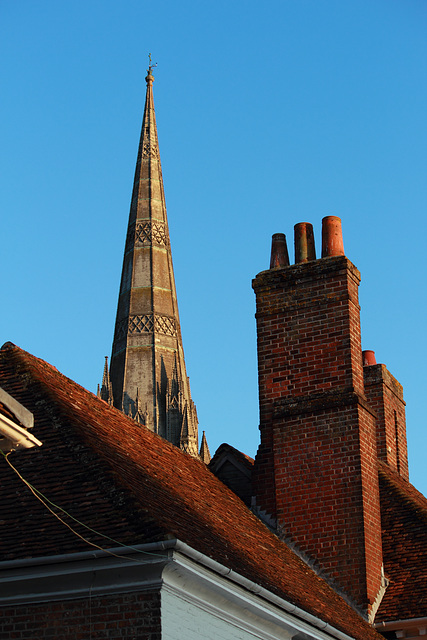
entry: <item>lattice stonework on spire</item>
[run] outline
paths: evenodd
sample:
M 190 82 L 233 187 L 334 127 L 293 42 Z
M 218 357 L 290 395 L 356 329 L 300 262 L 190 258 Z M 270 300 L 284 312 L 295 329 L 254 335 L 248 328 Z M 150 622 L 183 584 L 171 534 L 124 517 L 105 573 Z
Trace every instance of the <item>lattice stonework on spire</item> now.
M 185 366 L 172 261 L 154 108 L 152 85 L 154 80 L 151 64 L 146 79 L 148 85 L 131 202 L 109 376 L 110 381 L 109 396 L 116 407 L 194 456 L 198 456 L 198 426 L 196 409 L 192 400 Z

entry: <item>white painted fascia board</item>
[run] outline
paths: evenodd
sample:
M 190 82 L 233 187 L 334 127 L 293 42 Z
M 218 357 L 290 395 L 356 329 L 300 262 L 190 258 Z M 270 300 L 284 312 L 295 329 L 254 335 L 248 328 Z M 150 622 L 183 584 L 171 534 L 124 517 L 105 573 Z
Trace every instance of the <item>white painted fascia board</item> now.
M 297 636 L 300 640 L 331 640 L 331 636 L 318 631 L 308 624 L 266 601 L 259 596 L 248 592 L 235 583 L 231 582 L 199 565 L 197 569 L 190 568 L 191 561 L 181 563 L 174 553 L 174 562 L 167 565 L 163 573 L 163 581 L 162 592 L 166 591 L 176 597 L 185 601 L 196 610 L 200 609 L 228 623 L 233 627 L 248 633 L 255 638 L 262 638 L 262 640 L 289 640 Z
M 279 620 L 307 640 L 355 640 L 349 636 L 309 613 L 288 602 L 176 539 L 169 539 L 160 542 L 64 555 L 14 560 L 0 563 L 0 605 L 32 603 L 125 592 L 133 592 L 160 587 L 177 590 L 176 580 L 180 582 L 179 593 L 191 599 L 200 599 L 200 586 L 217 594 L 216 598 L 239 602 L 243 612 L 248 606 L 254 615 L 269 621 Z M 184 590 L 182 584 L 183 579 L 189 586 Z
M 293 630 L 294 635 L 300 633 L 302 638 L 321 640 L 331 640 L 331 637 L 340 640 L 352 640 L 354 639 L 325 622 L 292 604 L 213 560 L 190 547 L 177 539 L 176 550 L 173 555 L 175 562 L 172 569 L 179 576 L 178 569 L 194 573 L 193 579 L 203 579 L 205 588 L 210 584 L 214 591 L 220 586 L 222 592 L 221 596 L 233 601 L 238 596 L 243 611 L 247 610 L 259 617 L 264 618 L 270 622 L 281 620 L 285 630 Z M 163 575 L 165 585 L 170 588 L 174 587 L 170 565 L 168 565 Z M 202 583 L 193 596 L 197 599 L 202 591 Z M 223 578 L 221 583 L 219 577 Z M 237 587 L 241 587 L 240 592 Z
M 3 450 L 14 450 L 20 448 L 31 448 L 35 446 L 42 446 L 42 442 L 40 441 L 23 427 L 19 426 L 7 417 L 0 413 L 0 433 L 5 439 L 2 444 L 0 439 L 0 448 Z
M 14 415 L 25 428 L 30 429 L 34 426 L 34 418 L 33 414 L 20 403 L 12 396 L 0 387 L 0 400 Z
M 177 599 L 186 602 L 192 618 L 197 617 L 197 612 L 202 611 L 220 620 L 231 628 L 245 634 L 250 634 L 250 638 L 265 640 L 292 640 L 297 637 L 301 640 L 316 640 L 312 634 L 308 635 L 297 630 L 295 624 L 288 624 L 281 616 L 274 618 L 260 608 L 231 597 L 225 600 L 220 591 L 216 593 L 205 589 L 199 581 L 193 583 L 193 587 L 197 585 L 200 593 L 188 593 L 189 580 L 185 585 L 185 591 L 177 580 L 177 585 L 171 585 L 167 575 L 162 590 L 162 628 L 166 628 L 168 620 L 173 614 Z M 235 631 L 228 631 L 226 638 L 236 638 Z M 163 607 L 170 599 L 171 601 L 165 611 Z M 172 596 L 167 599 L 166 595 Z M 330 635 L 327 640 L 331 640 Z

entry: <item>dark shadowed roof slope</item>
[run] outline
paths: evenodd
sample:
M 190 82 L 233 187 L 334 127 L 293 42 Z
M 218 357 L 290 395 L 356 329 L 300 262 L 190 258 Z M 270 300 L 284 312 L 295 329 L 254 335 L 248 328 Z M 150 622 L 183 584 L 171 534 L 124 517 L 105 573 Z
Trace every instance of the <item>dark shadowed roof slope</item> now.
M 69 395 L 67 411 L 79 415 L 77 397 L 73 393 L 69 380 L 41 360 L 31 357 L 14 347 L 3 348 L 0 352 L 0 378 L 4 383 L 4 388 L 34 414 L 34 426 L 32 433 L 37 433 L 42 446 L 13 453 L 8 458 L 24 478 L 53 503 L 87 526 L 124 544 L 131 544 L 136 538 L 142 542 L 164 538 L 164 533 L 136 503 L 131 494 L 120 489 L 106 465 L 88 446 L 77 430 L 77 423 L 66 417 L 61 400 L 54 401 L 50 388 L 41 382 L 45 378 L 55 378 L 57 387 L 62 389 L 64 396 Z M 102 547 L 115 545 L 103 537 L 95 534 L 54 508 L 66 524 L 54 517 L 4 461 L 0 461 L 0 484 L 2 491 L 0 507 L 1 532 L 0 559 L 4 560 L 89 550 L 90 546 L 70 530 L 66 525 L 70 526 L 81 536 Z M 93 404 L 93 420 L 101 416 L 105 403 Z
M 390 582 L 377 614 L 376 621 L 401 620 L 421 617 L 427 615 L 427 499 L 409 483 L 384 464 L 380 463 L 379 473 L 384 567 L 386 575 Z
M 210 465 L 214 465 L 215 461 L 223 455 L 228 453 L 232 454 L 235 458 L 251 472 L 253 468 L 254 463 L 254 459 L 247 455 L 230 445 L 226 443 L 222 443 L 218 448 L 215 453 L 211 460 Z
M 252 481 L 252 476 L 254 464 L 254 460 L 225 442 L 219 446 L 208 466 L 211 471 L 240 498 L 249 507 L 251 507 L 253 494 Z
M 290 549 L 264 526 L 237 497 L 214 476 L 201 461 L 193 458 L 138 424 L 62 375 L 46 363 L 8 343 L 0 350 L 0 384 L 33 413 L 35 418 L 34 435 L 43 442 L 43 448 L 10 455 L 11 460 L 25 478 L 51 500 L 91 527 L 120 542 L 128 544 L 160 539 L 169 533 L 199 551 L 359 640 L 381 637 Z M 81 550 L 84 544 L 44 508 L 13 473 L 5 462 L 1 467 L 1 482 L 9 498 L 1 503 L 3 531 L 13 528 L 15 539 L 7 535 L 3 547 L 3 558 L 23 557 Z M 79 529 L 91 541 L 105 547 L 111 546 L 95 534 Z

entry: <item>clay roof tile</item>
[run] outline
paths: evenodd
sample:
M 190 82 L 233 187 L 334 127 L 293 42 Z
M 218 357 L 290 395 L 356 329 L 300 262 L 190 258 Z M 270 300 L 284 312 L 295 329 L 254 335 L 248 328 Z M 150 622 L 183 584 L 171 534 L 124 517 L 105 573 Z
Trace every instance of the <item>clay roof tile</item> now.
M 58 372 L 52 366 L 10 344 L 0 351 L 0 384 L 35 414 L 34 434 L 44 442 L 38 451 L 28 450 L 11 458 L 22 475 L 50 499 L 85 524 L 111 539 L 127 544 L 159 539 L 171 533 L 195 549 L 359 640 L 380 637 L 331 587 L 299 558 L 286 544 L 268 530 L 234 494 L 211 473 L 204 464 L 138 424 Z M 79 551 L 86 545 L 42 506 L 6 465 L 0 465 L 0 482 L 13 488 L 0 506 L 2 519 L 7 521 L 3 543 L 3 559 Z M 109 547 L 112 542 L 72 521 L 72 526 L 94 544 Z M 36 527 L 39 535 L 32 535 Z

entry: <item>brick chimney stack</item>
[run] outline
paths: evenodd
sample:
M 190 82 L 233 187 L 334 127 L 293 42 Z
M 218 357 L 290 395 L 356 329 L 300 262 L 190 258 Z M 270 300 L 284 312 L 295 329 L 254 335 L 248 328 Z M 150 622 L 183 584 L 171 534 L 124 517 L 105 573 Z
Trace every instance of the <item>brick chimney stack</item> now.
M 366 395 L 370 404 L 377 414 L 377 457 L 387 463 L 391 468 L 402 476 L 405 480 L 409 480 L 406 428 L 405 405 L 402 386 L 387 369 L 385 365 L 376 363 L 374 351 L 363 351 L 364 381 Z
M 253 282 L 256 298 L 261 441 L 255 461 L 254 486 L 256 507 L 276 520 L 278 532 L 294 543 L 332 578 L 338 589 L 343 591 L 368 615 L 382 592 L 382 566 L 381 531 L 376 450 L 375 414 L 366 400 L 361 345 L 358 294 L 360 273 L 344 254 L 340 219 L 330 216 L 323 220 L 321 259 L 315 259 L 313 234 L 307 222 L 296 225 L 295 234 L 297 264 L 260 272 Z

